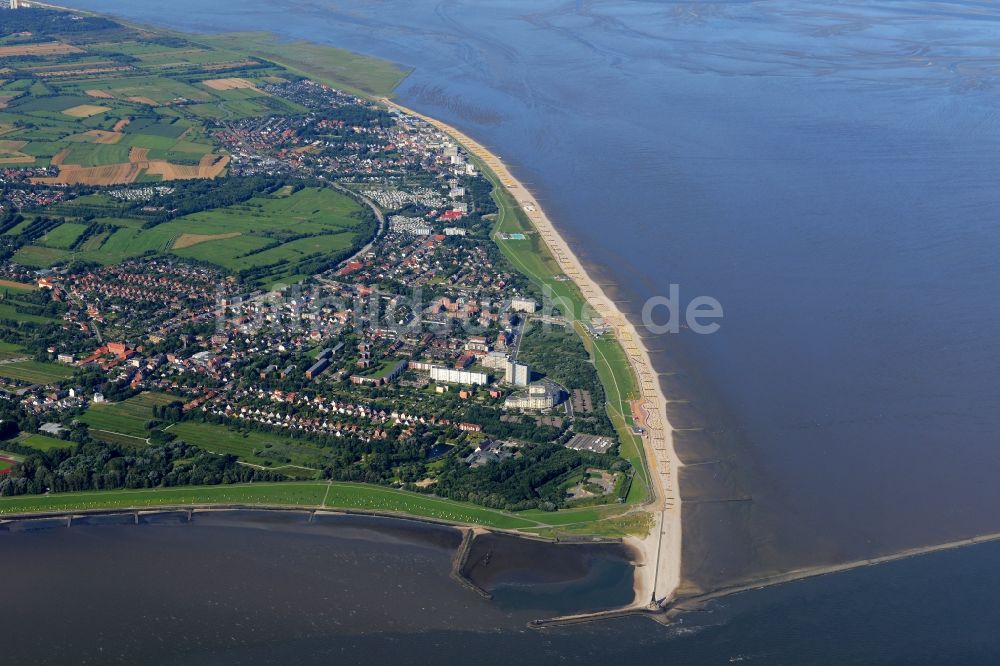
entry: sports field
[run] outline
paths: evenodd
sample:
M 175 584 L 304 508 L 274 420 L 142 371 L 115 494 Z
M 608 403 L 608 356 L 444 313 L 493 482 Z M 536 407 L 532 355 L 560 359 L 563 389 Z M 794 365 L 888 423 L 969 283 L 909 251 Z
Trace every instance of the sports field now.
M 71 448 L 75 443 L 40 434 L 30 433 L 22 433 L 16 440 L 19 444 L 33 448 L 43 452 L 54 449 Z

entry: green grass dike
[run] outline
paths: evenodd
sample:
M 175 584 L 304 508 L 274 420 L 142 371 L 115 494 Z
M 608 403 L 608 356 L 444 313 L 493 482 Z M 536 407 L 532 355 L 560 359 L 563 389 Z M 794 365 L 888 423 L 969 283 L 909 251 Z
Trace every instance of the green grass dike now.
M 648 529 L 643 514 L 623 512 L 621 508 L 607 507 L 568 510 L 556 512 L 529 511 L 518 514 L 396 489 L 364 484 L 315 481 L 172 487 L 149 489 L 74 492 L 43 495 L 29 495 L 0 498 L 0 517 L 33 514 L 54 514 L 105 510 L 112 511 L 178 507 L 238 505 L 242 506 L 340 510 L 389 515 L 404 515 L 444 522 L 523 531 L 551 537 L 585 534 L 615 537 L 627 534 L 644 534 Z
M 333 47 L 301 41 L 282 43 L 274 35 L 265 32 L 233 33 L 210 36 L 185 37 L 220 48 L 230 47 L 238 42 L 241 51 L 271 61 L 294 73 L 306 76 L 354 94 L 367 97 L 388 97 L 412 71 L 389 61 Z

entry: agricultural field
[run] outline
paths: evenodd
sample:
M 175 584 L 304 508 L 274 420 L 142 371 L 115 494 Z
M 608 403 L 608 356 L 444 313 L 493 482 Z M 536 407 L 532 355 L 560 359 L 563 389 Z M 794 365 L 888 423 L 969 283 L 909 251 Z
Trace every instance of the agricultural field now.
M 6 71 L 0 85 L 0 164 L 57 166 L 58 176 L 39 176 L 38 183 L 105 185 L 187 178 L 215 178 L 225 173 L 224 153 L 204 134 L 204 120 L 264 115 L 276 110 L 301 113 L 304 109 L 262 93 L 257 86 L 264 78 L 287 73 L 276 65 L 220 48 L 174 40 L 146 43 L 147 37 L 125 26 L 91 35 L 81 31 L 58 35 L 36 34 L 23 43 L 0 45 Z M 197 168 L 210 163 L 214 168 Z
M 184 216 L 146 229 L 142 229 L 143 220 L 113 217 L 117 212 L 117 202 L 103 195 L 90 195 L 52 208 L 47 212 L 74 220 L 90 214 L 112 229 L 89 238 L 73 251 L 68 250 L 88 225 L 70 221 L 57 227 L 32 245 L 22 247 L 13 259 L 26 266 L 47 267 L 76 258 L 107 264 L 115 263 L 150 252 L 167 253 L 213 263 L 234 272 L 275 265 L 275 276 L 285 278 L 296 273 L 298 263 L 319 256 L 329 256 L 353 246 L 359 232 L 363 208 L 352 199 L 331 189 L 315 187 L 303 189 L 290 195 L 257 196 L 243 203 Z
M 66 109 L 62 111 L 63 114 L 75 118 L 87 118 L 111 110 L 111 107 L 105 107 L 89 104 L 83 104 Z
M 17 310 L 18 303 L 10 298 L 6 297 L 0 301 L 0 320 L 35 323 L 36 324 L 59 323 L 59 320 L 49 318 L 44 316 L 24 313 Z
M 29 142 L 22 140 L 0 140 L 0 165 L 29 165 L 34 163 L 37 158 L 21 151 Z
M 151 38 L 148 33 L 127 26 L 105 27 L 96 32 L 37 29 L 30 36 L 0 43 L 0 55 L 4 60 L 4 74 L 0 86 L 0 135 L 8 145 L 0 145 L 0 163 L 59 167 L 59 176 L 40 178 L 39 183 L 107 185 L 187 178 L 210 178 L 225 174 L 225 165 L 214 169 L 188 169 L 175 167 L 197 167 L 207 157 L 222 154 L 204 132 L 206 122 L 307 111 L 292 102 L 269 95 L 261 89 L 267 83 L 290 81 L 308 71 L 312 76 L 346 90 L 370 96 L 388 96 L 408 72 L 391 63 L 337 49 L 300 43 L 281 45 L 265 34 Z M 125 150 L 64 151 L 75 143 L 93 146 L 120 146 Z M 148 149 L 149 153 L 132 155 L 129 148 Z M 239 51 L 231 49 L 237 39 Z
M 0 364 L 0 377 L 35 384 L 46 384 L 60 382 L 73 376 L 73 369 L 65 366 L 49 363 L 28 360 L 24 361 L 4 362 Z
M 370 94 L 387 94 L 407 73 L 389 63 L 321 47 L 272 44 L 258 35 L 249 41 L 255 48 L 232 50 L 232 37 L 150 37 L 149 33 L 126 26 L 103 26 L 98 32 L 33 30 L 31 35 L 0 42 L 8 50 L 0 87 L 0 163 L 53 168 L 57 173 L 32 175 L 33 184 L 68 186 L 111 186 L 226 177 L 231 158 L 216 142 L 212 133 L 216 121 L 277 114 L 302 114 L 308 109 L 264 91 L 266 84 L 293 80 L 305 73 L 295 67 L 327 63 L 315 76 L 341 87 Z M 192 214 L 144 229 L 146 219 L 101 193 L 50 207 L 44 214 L 64 217 L 66 222 L 17 249 L 12 261 L 30 268 L 48 268 L 79 259 L 110 265 L 148 252 L 164 253 L 213 262 L 235 273 L 246 272 L 263 285 L 299 280 L 323 261 L 341 254 L 355 244 L 365 218 L 358 203 L 330 189 L 314 188 L 291 194 L 258 197 L 237 205 Z M 5 233 L 15 236 L 30 224 L 30 219 Z M 87 230 L 96 221 L 102 227 Z
M 9 294 L 14 294 L 35 291 L 36 287 L 34 284 L 26 283 L 5 279 L 0 279 L 0 292 L 4 297 Z
M 173 395 L 146 392 L 124 401 L 116 403 L 92 403 L 81 419 L 91 427 L 92 434 L 106 440 L 102 433 L 109 433 L 113 435 L 123 435 L 130 439 L 122 441 L 118 439 L 113 443 L 142 444 L 149 435 L 147 425 L 153 418 L 152 406 L 168 404 L 179 399 Z M 97 433 L 92 431 L 102 431 Z

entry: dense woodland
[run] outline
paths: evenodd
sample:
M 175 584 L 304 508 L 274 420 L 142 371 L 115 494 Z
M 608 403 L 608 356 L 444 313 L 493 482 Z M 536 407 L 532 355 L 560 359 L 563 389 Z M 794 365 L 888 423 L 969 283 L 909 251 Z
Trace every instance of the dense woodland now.
M 211 454 L 179 441 L 154 443 L 139 449 L 85 439 L 70 449 L 55 449 L 45 452 L 15 445 L 27 457 L 0 481 L 0 495 L 6 496 L 70 491 L 150 488 L 189 485 L 209 485 L 280 480 L 280 475 L 238 464 L 235 456 Z
M 3 27 L 5 33 L 31 32 L 36 35 L 51 35 L 80 33 L 121 28 L 119 24 L 106 18 L 91 16 L 80 17 L 64 12 L 38 8 L 34 8 L 31 12 L 19 11 L 3 12 Z

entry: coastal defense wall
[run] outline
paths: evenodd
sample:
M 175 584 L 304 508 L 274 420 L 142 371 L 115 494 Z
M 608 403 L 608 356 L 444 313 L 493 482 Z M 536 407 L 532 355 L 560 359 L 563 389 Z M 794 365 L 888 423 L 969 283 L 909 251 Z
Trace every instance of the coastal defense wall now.
M 450 574 L 451 578 L 464 587 L 484 598 L 488 600 L 492 598 L 491 594 L 476 584 L 470 579 L 466 575 L 465 571 L 472 545 L 476 537 L 475 529 L 465 529 L 462 540 L 454 555 Z

